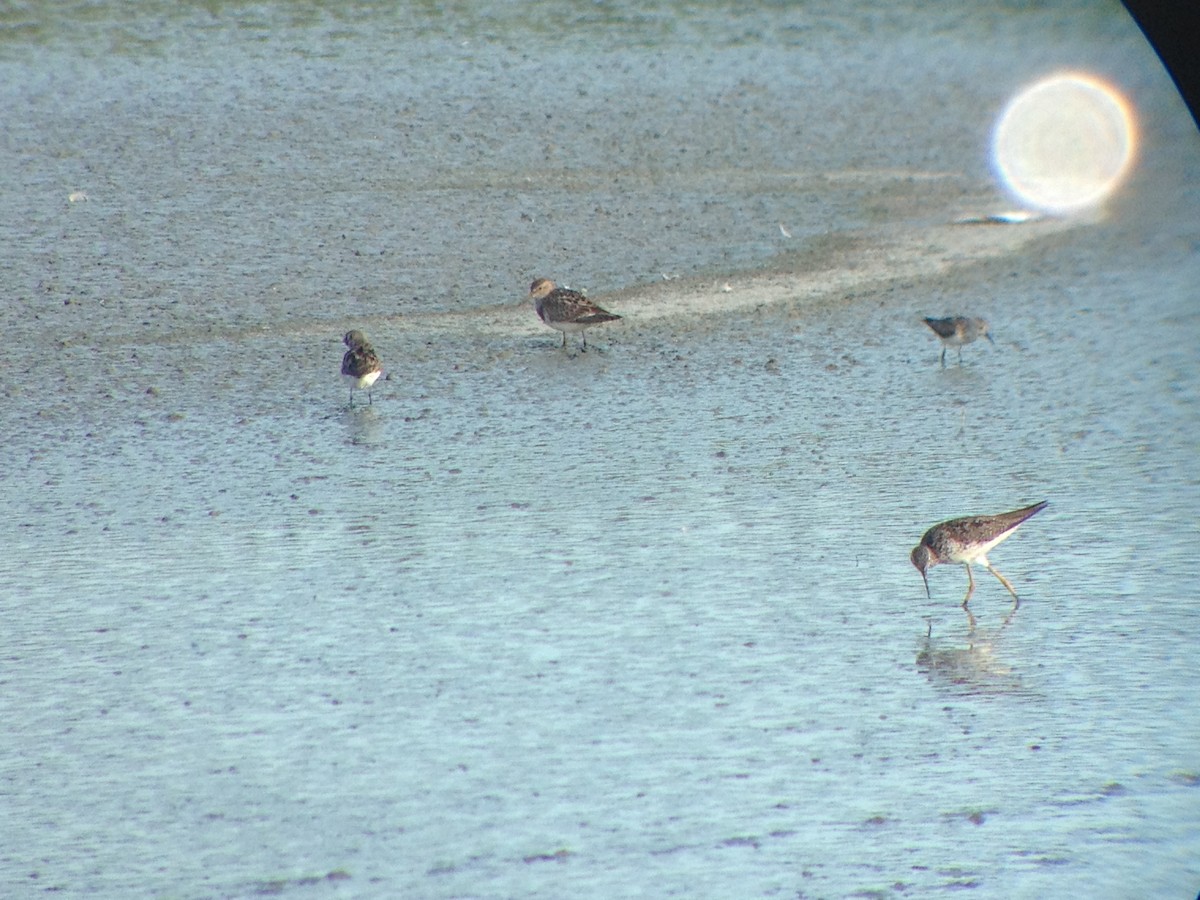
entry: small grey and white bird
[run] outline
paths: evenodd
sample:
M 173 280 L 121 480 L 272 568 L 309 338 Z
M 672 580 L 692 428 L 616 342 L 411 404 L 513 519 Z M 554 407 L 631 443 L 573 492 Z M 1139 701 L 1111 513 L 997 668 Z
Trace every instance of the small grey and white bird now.
M 941 366 L 945 367 L 946 348 L 953 346 L 958 348 L 958 363 L 962 363 L 962 346 L 973 342 L 982 336 L 994 345 L 988 323 L 985 319 L 956 316 L 945 318 L 924 318 L 925 322 L 938 337 L 943 345 L 941 356 Z
M 587 350 L 585 330 L 593 325 L 620 319 L 621 316 L 608 312 L 589 300 L 580 292 L 556 286 L 552 279 L 540 278 L 532 283 L 528 297 L 533 301 L 539 318 L 548 326 L 563 333 L 562 348 L 566 347 L 567 332 L 577 332 L 583 335 L 583 350 Z
M 346 333 L 343 340 L 348 349 L 343 358 L 341 372 L 342 376 L 350 385 L 350 406 L 352 410 L 354 390 L 367 390 L 369 405 L 373 404 L 371 388 L 383 372 L 381 361 L 375 350 L 361 331 L 353 330 Z

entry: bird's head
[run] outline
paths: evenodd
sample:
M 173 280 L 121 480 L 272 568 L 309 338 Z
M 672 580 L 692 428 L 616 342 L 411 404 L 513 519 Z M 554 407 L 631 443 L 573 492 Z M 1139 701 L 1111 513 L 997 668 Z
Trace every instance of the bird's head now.
M 911 551 L 911 561 L 921 574 L 927 591 L 927 597 L 931 597 L 927 576 L 927 569 L 932 565 L 936 563 L 936 557 L 932 552 L 930 548 L 924 544 L 920 544 Z
M 545 297 L 555 290 L 556 286 L 552 280 L 547 278 L 537 278 L 531 285 L 529 293 L 529 299 L 536 301 Z

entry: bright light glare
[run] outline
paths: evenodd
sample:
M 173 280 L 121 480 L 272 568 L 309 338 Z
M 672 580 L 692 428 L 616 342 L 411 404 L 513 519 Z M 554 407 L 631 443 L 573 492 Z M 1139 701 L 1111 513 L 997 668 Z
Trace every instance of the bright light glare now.
M 1111 86 L 1091 75 L 1071 72 L 1053 75 L 1025 89 L 1010 101 L 997 122 L 993 135 L 993 161 L 997 172 L 1008 188 L 1027 204 L 1050 213 L 1067 213 L 1099 204 L 1117 188 L 1133 164 L 1137 140 L 1136 127 L 1129 103 Z

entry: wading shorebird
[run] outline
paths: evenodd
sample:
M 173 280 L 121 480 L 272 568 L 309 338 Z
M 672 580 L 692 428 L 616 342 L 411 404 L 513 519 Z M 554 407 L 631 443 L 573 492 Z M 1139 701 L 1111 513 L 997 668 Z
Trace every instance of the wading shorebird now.
M 1044 501 L 1009 513 L 953 519 L 934 526 L 925 533 L 920 542 L 911 552 L 911 562 L 922 574 L 927 593 L 931 597 L 926 570 L 940 563 L 962 563 L 966 568 L 969 581 L 967 593 L 961 605 L 966 608 L 975 588 L 971 567 L 972 562 L 978 562 L 1002 582 L 1014 599 L 1014 611 L 1020 604 L 1019 598 L 1010 582 L 988 562 L 987 552 L 1011 535 L 1026 520 L 1046 507 L 1048 502 Z
M 355 389 L 368 391 L 369 406 L 373 403 L 371 389 L 382 373 L 382 366 L 379 356 L 361 331 L 353 330 L 345 334 L 343 342 L 348 348 L 342 360 L 341 375 L 350 383 L 350 408 L 353 409 L 353 398 Z
M 981 336 L 994 345 L 994 341 L 990 335 L 989 324 L 985 319 L 956 316 L 947 318 L 924 318 L 924 322 L 929 326 L 942 342 L 941 365 L 945 367 L 946 348 L 953 346 L 958 348 L 958 364 L 962 364 L 961 350 L 963 345 L 971 343 Z
M 548 326 L 563 333 L 562 347 L 566 348 L 567 332 L 580 332 L 583 338 L 582 350 L 587 350 L 585 329 L 597 324 L 620 319 L 619 315 L 613 314 L 601 308 L 577 291 L 557 287 L 551 279 L 539 278 L 530 287 L 529 298 L 533 300 L 538 317 Z

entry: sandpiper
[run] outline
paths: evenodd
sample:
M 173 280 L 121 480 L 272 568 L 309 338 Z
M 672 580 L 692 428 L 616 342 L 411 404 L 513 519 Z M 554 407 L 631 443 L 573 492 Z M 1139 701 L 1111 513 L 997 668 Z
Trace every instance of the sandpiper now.
M 619 315 L 613 314 L 601 308 L 577 291 L 557 287 L 551 279 L 539 278 L 532 283 L 529 296 L 534 302 L 537 314 L 546 325 L 563 333 L 562 348 L 566 347 L 567 332 L 584 332 L 589 326 L 620 319 Z M 586 334 L 583 334 L 583 350 L 586 350 Z
M 978 337 L 982 336 L 995 345 L 991 336 L 988 323 L 985 319 L 956 316 L 947 318 L 924 318 L 925 322 L 939 338 L 943 345 L 941 356 L 941 366 L 945 367 L 946 349 L 951 346 L 958 347 L 958 363 L 962 363 L 961 350 L 963 345 L 974 342 Z
M 361 331 L 353 330 L 345 334 L 343 342 L 348 348 L 343 358 L 341 371 L 342 375 L 350 384 L 350 407 L 353 408 L 354 389 L 367 390 L 369 405 L 373 403 L 370 389 L 383 372 L 379 356 Z
M 911 562 L 921 573 L 929 596 L 927 569 L 941 563 L 962 563 L 966 568 L 969 581 L 968 590 L 961 606 L 966 608 L 975 588 L 971 567 L 972 562 L 978 562 L 1002 582 L 1014 599 L 1014 611 L 1019 605 L 1019 599 L 1011 583 L 988 562 L 987 552 L 1011 535 L 1023 522 L 1047 506 L 1047 500 L 1033 505 L 1007 513 L 953 519 L 934 526 L 924 534 L 919 544 L 911 551 Z

